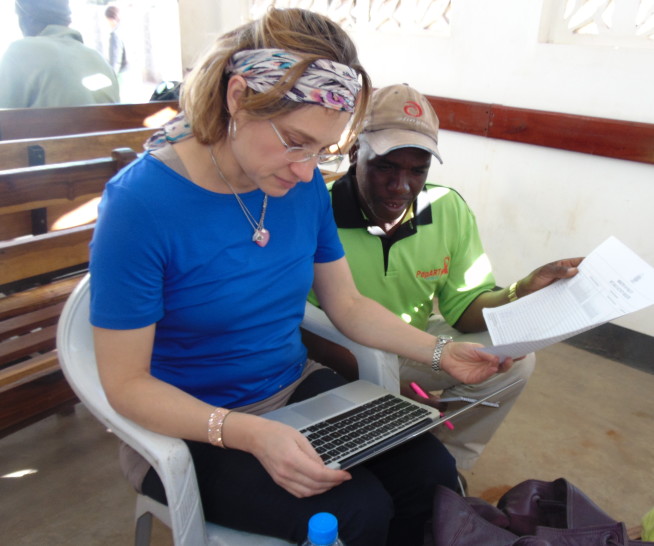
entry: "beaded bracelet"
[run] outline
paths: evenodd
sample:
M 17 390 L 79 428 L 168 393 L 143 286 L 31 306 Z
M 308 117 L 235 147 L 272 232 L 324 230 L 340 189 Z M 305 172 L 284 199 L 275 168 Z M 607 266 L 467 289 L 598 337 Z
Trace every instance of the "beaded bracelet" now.
M 225 448 L 222 436 L 222 428 L 225 418 L 230 412 L 230 410 L 220 408 L 216 408 L 211 412 L 208 422 L 208 440 L 210 444 L 223 448 Z

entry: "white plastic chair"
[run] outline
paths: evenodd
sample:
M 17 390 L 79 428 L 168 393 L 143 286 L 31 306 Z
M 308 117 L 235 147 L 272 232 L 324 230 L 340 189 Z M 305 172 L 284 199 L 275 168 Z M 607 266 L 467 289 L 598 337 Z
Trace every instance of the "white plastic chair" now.
M 68 299 L 60 317 L 57 333 L 58 356 L 64 375 L 79 398 L 96 418 L 139 453 L 153 466 L 164 484 L 168 507 L 144 495 L 137 495 L 135 545 L 140 546 L 149 544 L 153 515 L 171 528 L 174 544 L 180 546 L 223 545 L 228 546 L 288 546 L 288 541 L 242 532 L 205 522 L 192 460 L 187 446 L 182 440 L 155 433 L 140 426 L 119 414 L 109 405 L 99 379 L 93 344 L 92 329 L 89 319 L 90 290 L 88 274 L 80 282 Z M 361 377 L 382 385 L 395 392 L 399 391 L 399 373 L 397 356 L 361 346 L 346 338 L 335 329 L 322 311 L 307 303 L 307 315 L 302 326 L 308 330 L 346 347 L 357 357 Z

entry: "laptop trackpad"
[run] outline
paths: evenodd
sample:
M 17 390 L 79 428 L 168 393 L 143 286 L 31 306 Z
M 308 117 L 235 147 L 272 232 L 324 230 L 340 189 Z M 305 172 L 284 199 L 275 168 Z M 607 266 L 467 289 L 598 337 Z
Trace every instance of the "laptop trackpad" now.
M 347 410 L 356 406 L 354 402 L 345 399 L 335 394 L 328 393 L 318 399 L 313 400 L 311 404 L 305 404 L 299 403 L 293 410 L 312 421 L 324 419 L 326 416 L 330 416 Z

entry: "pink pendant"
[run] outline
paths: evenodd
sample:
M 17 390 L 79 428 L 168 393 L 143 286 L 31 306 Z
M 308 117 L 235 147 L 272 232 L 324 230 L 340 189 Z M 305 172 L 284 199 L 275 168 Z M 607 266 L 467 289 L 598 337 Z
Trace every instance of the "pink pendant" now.
M 252 239 L 257 245 L 261 247 L 265 247 L 268 243 L 270 238 L 270 233 L 264 228 L 255 230 Z

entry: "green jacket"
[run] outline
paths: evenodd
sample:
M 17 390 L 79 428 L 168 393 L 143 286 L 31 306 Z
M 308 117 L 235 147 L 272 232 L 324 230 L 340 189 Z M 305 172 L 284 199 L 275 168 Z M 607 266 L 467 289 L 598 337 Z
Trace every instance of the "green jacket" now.
M 37 36 L 24 38 L 10 44 L 0 62 L 0 108 L 58 107 L 119 102 L 119 90 L 116 75 L 100 53 L 84 45 L 81 34 L 77 31 L 64 26 L 49 25 Z

